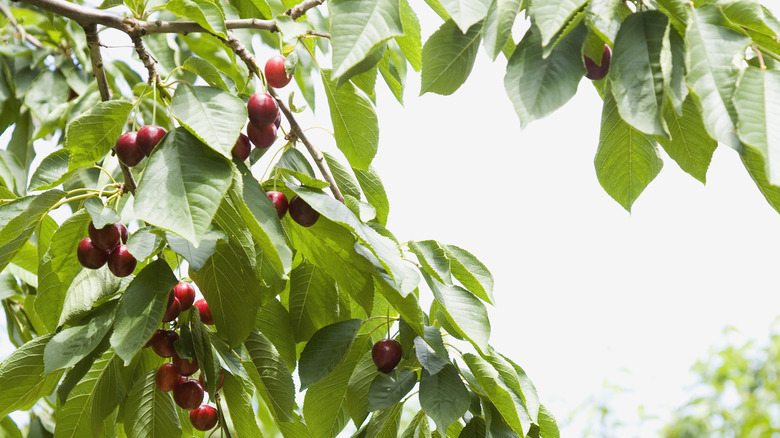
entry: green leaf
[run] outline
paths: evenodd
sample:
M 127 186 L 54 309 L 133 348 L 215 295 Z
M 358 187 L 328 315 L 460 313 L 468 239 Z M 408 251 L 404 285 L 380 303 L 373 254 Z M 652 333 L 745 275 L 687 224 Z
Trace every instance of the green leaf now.
M 124 279 L 114 276 L 106 266 L 96 270 L 83 269 L 74 277 L 58 307 L 59 321 L 56 326 L 61 326 L 75 322 L 91 311 L 93 306 L 114 294 L 125 288 L 130 281 L 130 278 Z M 48 306 L 41 309 L 46 310 Z
M 419 304 L 416 291 L 403 296 L 398 290 L 382 280 L 375 278 L 374 283 L 376 290 L 391 304 L 418 335 L 424 334 L 424 314 Z
M 449 364 L 436 374 L 431 374 L 423 369 L 420 382 L 419 399 L 423 411 L 435 421 L 439 432 L 443 434 L 452 423 L 465 414 L 471 404 L 468 390 L 461 380 L 459 373 L 453 365 Z
M 683 102 L 689 94 L 689 90 L 685 80 L 685 64 L 686 50 L 684 41 L 678 32 L 670 23 L 666 29 L 663 42 L 663 48 L 661 54 L 661 67 L 663 75 L 664 89 L 664 94 L 671 102 L 676 113 L 678 114 L 682 113 Z
M 322 70 L 322 79 L 328 101 L 337 146 L 345 156 L 352 167 L 359 169 L 367 169 L 371 163 L 378 149 L 379 135 L 378 119 L 374 107 L 369 98 L 359 91 L 350 82 L 338 87 L 335 81 L 331 80 L 330 73 L 326 70 Z
M 422 47 L 421 30 L 419 20 L 417 16 L 407 0 L 399 0 L 401 22 L 403 27 L 404 35 L 394 37 L 400 47 L 409 63 L 415 71 L 419 72 L 422 65 Z
M 228 238 L 219 230 L 210 227 L 205 233 L 197 246 L 187 240 L 171 232 L 166 232 L 166 241 L 171 249 L 186 259 L 193 270 L 200 270 L 205 264 L 211 255 L 215 252 L 218 240 Z
M 431 432 L 429 427 L 428 418 L 423 411 L 419 411 L 412 420 L 404 431 L 401 438 L 431 438 Z
M 369 411 L 373 411 L 388 408 L 401 401 L 406 394 L 408 394 L 417 383 L 417 373 L 407 368 L 395 371 L 391 374 L 378 373 L 371 383 L 367 397 Z
M 4 269 L 26 243 L 41 220 L 56 203 L 66 194 L 59 190 L 51 190 L 37 195 L 22 197 L 0 205 L 0 270 Z
M 313 438 L 333 438 L 345 427 L 349 420 L 347 404 L 348 392 L 348 383 L 352 374 L 368 347 L 368 336 L 360 335 L 350 347 L 343 359 L 325 378 L 313 384 L 306 392 L 303 407 L 304 418 Z
M 232 159 L 232 150 L 247 119 L 247 109 L 243 101 L 227 92 L 216 88 L 190 85 L 182 82 L 177 88 L 171 101 L 171 110 L 173 115 L 187 130 L 204 143 L 228 159 Z M 190 1 L 188 0 L 175 0 L 179 1 Z
M 56 372 L 46 376 L 44 370 L 44 349 L 52 336 L 48 335 L 33 339 L 11 353 L 0 365 L 0 385 L 3 389 L 0 393 L 0 418 L 16 410 L 29 410 L 39 399 L 52 393 L 63 372 Z
M 655 142 L 652 138 L 637 130 L 621 119 L 611 92 L 607 91 L 602 112 L 601 130 L 598 150 L 594 161 L 599 182 L 606 192 L 629 212 L 633 203 L 647 186 L 661 170 L 663 163 L 658 155 Z
M 139 183 L 134 202 L 135 212 L 139 218 L 159 227 L 175 232 L 196 245 L 202 238 L 211 222 L 220 202 L 225 195 L 232 182 L 232 173 L 230 163 L 222 158 L 182 128 L 177 128 L 166 135 L 162 142 L 155 149 Z
M 261 307 L 257 314 L 256 325 L 259 331 L 271 341 L 276 349 L 279 355 L 287 365 L 291 374 L 297 366 L 297 357 L 296 344 L 292 329 L 293 322 L 287 309 L 277 299 L 273 299 Z
M 287 422 L 292 420 L 295 403 L 295 392 L 294 383 L 286 365 L 271 342 L 261 333 L 253 330 L 245 341 L 244 345 L 251 360 L 251 364 L 245 364 L 255 386 L 259 391 L 266 404 L 271 407 L 271 412 L 278 421 Z
M 369 52 L 388 38 L 403 35 L 403 29 L 399 9 L 398 0 L 333 0 L 330 4 L 330 31 L 332 36 L 333 56 L 333 78 L 337 79 L 365 58 Z
M 94 226 L 97 229 L 102 229 L 107 225 L 116 223 L 121 221 L 120 217 L 116 210 L 107 206 L 105 206 L 99 197 L 90 197 L 85 202 L 85 208 L 90 215 Z
M 740 156 L 745 167 L 761 193 L 762 193 L 767 201 L 776 211 L 780 212 L 780 187 L 772 185 L 769 182 L 766 173 L 765 157 L 760 151 L 753 147 L 747 146 L 743 150 Z
M 66 102 L 68 98 L 69 88 L 66 82 L 65 78 L 59 70 L 53 71 L 48 69 L 44 69 L 29 85 L 24 97 L 24 103 L 38 119 L 43 119 L 51 113 L 54 112 L 56 107 Z
M 296 342 L 308 341 L 317 330 L 338 321 L 339 313 L 339 299 L 334 280 L 324 270 L 309 263 L 303 262 L 290 273 L 289 300 L 290 317 Z
M 225 16 L 221 8 L 217 3 L 210 0 L 170 0 L 164 3 L 166 9 L 181 17 L 194 21 L 209 32 L 223 38 L 227 38 L 227 30 L 225 26 Z
M 124 408 L 125 417 L 124 428 L 128 438 L 167 438 L 180 436 L 182 432 L 181 427 L 171 395 L 157 389 L 155 381 L 155 371 L 153 370 L 144 374 L 142 378 L 135 381 L 127 396 Z
M 484 26 L 484 33 L 483 46 L 491 59 L 495 60 L 509 41 L 512 35 L 512 28 L 516 18 L 523 5 L 523 0 L 495 0 L 490 6 Z
M 610 75 L 613 94 L 622 119 L 644 133 L 663 136 L 667 135 L 662 122 L 661 114 L 664 92 L 664 83 L 661 60 L 664 37 L 668 24 L 667 16 L 658 11 L 643 11 L 631 15 L 624 20 L 616 37 Z
M 191 55 L 182 65 L 182 68 L 192 72 L 204 79 L 210 86 L 226 91 L 230 91 L 228 86 L 218 68 L 208 61 Z
M 400 421 L 403 408 L 403 403 L 398 403 L 392 407 L 375 413 L 366 428 L 366 437 L 377 438 L 393 438 L 397 437 L 400 426 Z
M 56 370 L 71 367 L 95 349 L 112 327 L 114 320 L 114 313 L 116 309 L 116 301 L 107 303 L 96 310 L 85 323 L 64 329 L 58 333 L 47 343 L 44 352 L 45 373 L 49 374 Z
M 620 0 L 592 0 L 588 5 L 588 13 L 585 18 L 589 28 L 603 40 L 611 43 L 615 41 L 616 36 L 624 17 L 633 12 Z
M 541 405 L 539 413 L 539 419 L 540 435 L 545 438 L 559 438 L 560 434 L 556 420 L 552 414 L 545 406 Z
M 165 260 L 159 259 L 144 267 L 130 283 L 123 295 L 116 313 L 116 320 L 111 338 L 111 345 L 127 365 L 153 334 L 162 319 L 170 292 L 179 281 Z
M 252 405 L 252 391 L 247 383 L 240 378 L 226 372 L 222 393 L 227 405 L 230 415 L 230 419 L 234 427 L 238 437 L 262 437 L 263 435 L 258 425 Z
M 450 262 L 444 249 L 438 242 L 431 240 L 425 241 L 409 241 L 409 249 L 416 255 L 423 268 L 427 273 L 435 278 L 440 282 L 446 284 L 452 284 L 452 280 L 450 266 Z
M 58 149 L 53 152 L 44 158 L 35 170 L 30 180 L 28 190 L 43 190 L 52 188 L 58 185 L 70 176 L 69 169 L 69 162 L 70 152 L 66 149 Z
M 508 95 L 520 120 L 521 129 L 533 121 L 551 113 L 568 101 L 575 93 L 585 71 L 581 58 L 581 49 L 586 33 L 584 26 L 580 25 L 556 45 L 548 57 L 544 58 L 540 34 L 534 26 L 530 28 L 516 48 L 508 62 L 504 83 Z
M 780 185 L 780 128 L 776 122 L 780 117 L 780 108 L 777 104 L 780 100 L 780 72 L 752 67 L 748 67 L 739 83 L 734 100 L 738 116 L 737 133 L 741 141 L 759 150 L 765 156 L 766 174 L 769 184 Z
M 377 172 L 371 166 L 367 170 L 353 169 L 356 177 L 362 190 L 365 195 L 367 200 L 376 210 L 376 219 L 381 225 L 386 225 L 389 212 L 389 203 L 386 192 Z
M 255 278 L 253 266 L 245 253 L 237 243 L 232 242 L 218 241 L 216 251 L 199 271 L 190 270 L 190 276 L 197 284 L 209 305 L 218 332 L 231 347 L 241 344 L 247 337 L 254 326 L 256 316 L 261 300 L 260 282 Z
M 71 217 L 67 218 L 51 237 L 48 248 L 39 261 L 39 285 L 34 304 L 35 312 L 40 316 L 46 326 L 51 332 L 57 327 L 67 290 L 75 277 L 82 269 L 75 250 L 79 242 L 87 233 L 87 229 L 90 217 L 86 211 L 82 209 L 74 213 Z
M 482 357 L 486 360 L 499 372 L 500 382 L 504 388 L 510 391 L 513 395 L 521 398 L 525 405 L 531 419 L 534 423 L 538 422 L 540 403 L 537 391 L 530 379 L 522 368 L 507 358 L 491 348 L 488 355 Z
M 448 364 L 448 361 L 441 357 L 428 346 L 424 338 L 417 336 L 414 340 L 415 353 L 418 360 L 425 370 L 431 374 L 435 374 L 437 373 Z
M 394 58 L 393 54 L 398 52 L 398 48 L 391 47 L 385 52 L 383 57 L 377 65 L 378 69 L 389 88 L 400 104 L 403 104 L 403 97 L 405 77 L 404 77 L 406 69 L 405 70 L 406 60 L 401 61 L 404 67 L 401 74 L 398 70 L 397 65 L 393 59 L 401 58 L 403 59 L 401 54 Z
M 587 0 L 532 0 L 529 9 L 536 28 L 541 31 L 541 46 L 547 46 L 553 38 L 569 21 L 581 7 L 585 4 Z
M 465 33 L 476 23 L 480 21 L 487 15 L 491 2 L 490 0 L 441 0 L 441 4 L 454 22 L 460 28 L 461 33 Z
M 55 433 L 57 437 L 63 437 L 74 438 L 100 435 L 104 420 L 118 405 L 124 397 L 126 390 L 120 376 L 121 367 L 120 362 L 114 352 L 109 351 L 96 361 L 78 385 L 74 387 L 65 403 L 56 410 L 57 419 Z
M 491 329 L 486 309 L 484 305 L 477 297 L 461 287 L 442 284 L 424 274 L 436 300 L 440 305 L 450 325 L 458 331 L 460 335 L 466 338 L 480 351 L 487 351 L 489 337 Z
M 121 100 L 112 100 L 98 103 L 86 112 L 71 121 L 66 128 L 64 146 L 69 152 L 69 170 L 101 160 L 115 145 L 116 141 L 123 131 L 133 106 L 132 102 Z
M 338 187 L 343 194 L 352 196 L 358 199 L 362 198 L 358 182 L 347 167 L 341 164 L 336 157 L 326 152 L 322 152 Z
M 488 268 L 469 252 L 461 248 L 454 245 L 444 245 L 443 248 L 449 261 L 452 274 L 457 280 L 471 292 L 484 301 L 493 304 L 493 296 L 492 292 L 494 283 L 493 277 Z
M 5 416 L 0 422 L 0 430 L 5 438 L 22 438 L 22 433 L 16 424 L 11 417 Z
M 464 34 L 452 20 L 451 20 L 442 24 L 440 28 L 429 37 L 422 49 L 422 67 L 420 95 L 431 92 L 443 95 L 451 95 L 463 84 L 471 73 L 482 36 L 482 23 L 473 24 Z
M 347 395 L 347 409 L 356 427 L 360 426 L 368 415 L 368 393 L 374 378 L 378 372 L 373 360 L 371 350 L 365 352 L 358 362 L 355 366 L 351 376 L 349 377 Z
M 301 353 L 298 367 L 302 391 L 314 383 L 319 381 L 330 373 L 342 359 L 351 346 L 363 321 L 358 319 L 351 319 L 326 326 L 314 333 Z
M 490 364 L 480 357 L 467 352 L 462 356 L 467 365 L 486 395 L 495 406 L 506 422 L 515 432 L 521 436 L 526 436 L 531 424 L 531 420 L 522 400 L 513 395 L 499 384 L 499 374 Z
M 129 238 L 127 242 L 128 251 L 138 260 L 145 260 L 154 254 L 159 253 L 162 249 L 164 232 L 160 230 L 157 230 L 152 227 L 144 227 L 134 232 Z M 202 238 L 201 243 L 203 243 Z
M 683 103 L 681 115 L 677 114 L 671 104 L 664 107 L 664 115 L 670 134 L 671 138 L 655 137 L 671 158 L 686 172 L 704 184 L 706 180 L 706 174 L 713 154 L 717 146 L 717 142 L 708 135 L 702 121 L 701 109 L 696 102 L 694 97 L 689 94 Z
M 691 15 L 686 33 L 686 42 L 688 47 L 686 63 L 688 84 L 701 101 L 704 124 L 710 136 L 722 143 L 739 150 L 741 145 L 736 133 L 737 129 L 736 125 L 737 115 L 733 101 L 739 70 L 737 63 L 742 61 L 749 39 L 731 27 L 717 7 L 712 5 L 705 5 L 694 10 Z

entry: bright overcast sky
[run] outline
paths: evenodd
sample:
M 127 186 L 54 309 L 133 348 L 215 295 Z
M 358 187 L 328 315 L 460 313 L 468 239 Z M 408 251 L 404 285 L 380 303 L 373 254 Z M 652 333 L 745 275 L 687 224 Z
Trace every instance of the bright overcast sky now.
M 564 425 L 568 413 L 590 397 L 599 397 L 606 380 L 630 390 L 615 406 L 624 421 L 632 422 L 639 404 L 666 419 L 669 410 L 689 399 L 685 386 L 693 381 L 689 367 L 723 339 L 723 328 L 732 325 L 748 336 L 763 339 L 780 308 L 776 270 L 780 262 L 780 216 L 767 204 L 743 168 L 736 152 L 722 145 L 716 151 L 704 186 L 689 176 L 664 154 L 664 169 L 635 203 L 631 216 L 600 188 L 592 162 L 598 143 L 601 102 L 591 84 L 583 78 L 577 96 L 557 112 L 522 131 L 503 87 L 504 60 L 491 63 L 481 51 L 470 79 L 453 96 L 419 95 L 419 76 L 410 71 L 404 108 L 379 84 L 380 148 L 375 163 L 392 203 L 389 227 L 401 241 L 432 239 L 461 246 L 479 257 L 495 275 L 497 307 L 491 309 L 492 345 L 524 367 L 536 385 L 542 400 Z M 309 131 L 314 141 L 328 150 L 331 139 L 320 130 Z M 423 15 L 424 38 L 439 25 L 436 17 Z M 7 356 L 10 348 L 3 328 L 0 338 L 0 357 Z M 581 427 L 577 425 L 562 429 L 562 436 L 582 436 Z M 328 126 L 327 106 L 322 102 L 317 124 Z M 633 431 L 632 436 L 654 436 L 650 428 Z

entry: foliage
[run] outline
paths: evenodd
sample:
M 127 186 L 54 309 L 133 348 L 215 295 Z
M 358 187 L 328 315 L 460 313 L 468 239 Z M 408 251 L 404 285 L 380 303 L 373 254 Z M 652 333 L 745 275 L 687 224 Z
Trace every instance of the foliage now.
M 23 0 L 12 5 L 2 0 L 0 63 L 0 132 L 13 131 L 0 157 L 0 288 L 9 334 L 18 349 L 0 364 L 0 414 L 33 409 L 30 431 L 52 430 L 56 436 L 199 436 L 169 394 L 154 387 L 154 370 L 164 361 L 143 346 L 160 325 L 171 289 L 179 279 L 192 280 L 209 304 L 215 326 L 204 325 L 194 309 L 184 311 L 175 322 L 161 324 L 178 329 L 177 355 L 198 360 L 223 430 L 233 436 L 335 437 L 351 422 L 360 437 L 486 436 L 558 437 L 558 427 L 522 368 L 489 346 L 490 326 L 485 305 L 493 305 L 493 279 L 488 269 L 464 248 L 435 241 L 399 242 L 386 226 L 390 203 L 373 164 L 380 137 L 375 94 L 379 76 L 402 103 L 408 66 L 420 72 L 422 93 L 452 94 L 467 80 L 481 45 L 491 58 L 507 58 L 506 91 L 523 126 L 554 111 L 574 96 L 585 71 L 583 56 L 600 60 L 605 43 L 615 49 L 608 77 L 593 83 L 604 98 L 595 173 L 604 189 L 627 210 L 662 168 L 658 144 L 687 172 L 702 182 L 717 142 L 736 149 L 767 200 L 778 210 L 780 95 L 780 22 L 753 0 L 646 1 L 596 0 L 425 0 L 443 22 L 424 42 L 416 12 L 424 6 L 403 0 L 329 0 L 283 1 L 243 0 L 106 1 L 98 7 L 79 1 Z M 315 80 L 325 92 L 330 120 L 340 156 L 322 154 L 307 138 L 295 115 L 305 109 L 293 94 L 268 87 L 248 45 L 253 37 L 288 56 L 286 65 L 309 108 L 315 108 Z M 102 225 L 120 220 L 130 226 L 129 252 L 139 261 L 132 275 L 119 279 L 105 269 L 83 270 L 75 253 L 91 222 Z M 245 104 L 253 92 L 269 92 L 283 113 L 284 144 L 272 153 L 257 147 L 246 162 L 231 153 L 250 113 Z M 131 168 L 117 160 L 117 137 L 145 125 L 159 125 L 170 131 L 148 157 Z M 102 62 L 99 29 L 111 27 L 127 35 L 146 71 L 135 71 L 126 60 Z M 279 214 L 265 193 L 271 189 L 300 198 L 321 216 L 311 228 Z M 371 344 L 397 331 L 404 358 L 391 374 L 378 373 L 371 359 Z M 47 139 L 58 146 L 33 169 L 34 141 Z M 410 417 L 402 409 L 416 394 L 421 409 Z M 517 43 L 511 32 L 516 26 L 528 29 Z M 6 417 L 1 426 L 14 435 L 17 426 Z M 216 393 L 219 370 L 226 374 L 224 389 Z M 260 171 L 273 165 L 268 179 Z

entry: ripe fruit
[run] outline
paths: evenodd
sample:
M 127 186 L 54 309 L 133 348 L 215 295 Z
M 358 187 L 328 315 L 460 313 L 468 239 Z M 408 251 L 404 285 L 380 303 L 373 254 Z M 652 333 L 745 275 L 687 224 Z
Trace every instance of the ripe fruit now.
M 280 126 L 282 118 L 281 112 L 280 110 L 277 114 L 275 121 L 274 119 L 274 124 L 277 128 L 277 130 Z
M 307 203 L 297 195 L 290 200 L 288 210 L 291 218 L 300 225 L 306 227 L 312 226 L 318 220 L 320 213 L 315 210 Z
M 601 80 L 607 75 L 611 60 L 611 50 L 608 44 L 605 44 L 600 65 L 597 65 L 592 59 L 587 56 L 584 56 L 584 60 L 586 68 L 586 78 L 593 80 Z
M 117 277 L 124 277 L 130 275 L 134 270 L 137 264 L 137 261 L 133 255 L 127 250 L 127 246 L 123 244 L 119 244 L 110 254 L 108 260 L 108 266 L 110 271 Z
M 133 131 L 121 134 L 118 139 L 115 146 L 116 155 L 120 161 L 128 167 L 132 167 L 136 165 L 144 158 L 144 154 L 137 144 L 137 132 Z
M 201 406 L 191 411 L 190 412 L 190 419 L 194 428 L 201 431 L 207 431 L 215 427 L 218 422 L 218 412 L 214 407 L 207 405 L 201 405 Z
M 266 193 L 272 202 L 275 208 L 280 219 L 284 216 L 287 211 L 288 207 L 288 201 L 286 197 L 282 192 L 276 191 L 268 191 Z
M 219 383 L 216 389 L 219 390 L 223 387 L 224 383 L 224 374 L 222 370 L 220 368 L 219 377 Z M 208 391 L 204 382 L 204 375 L 202 371 L 199 375 L 198 380 L 201 385 L 202 386 Z
M 157 329 L 148 342 L 154 351 L 160 356 L 166 358 L 173 357 L 176 353 L 174 343 L 179 339 L 179 335 L 174 330 L 162 329 Z
M 247 104 L 248 114 L 251 123 L 255 125 L 258 128 L 263 128 L 273 123 L 279 110 L 278 105 L 275 99 L 267 93 L 256 93 L 250 97 Z
M 401 360 L 402 350 L 400 343 L 393 339 L 384 339 L 377 342 L 372 349 L 372 358 L 379 371 L 386 373 L 391 372 Z
M 204 390 L 197 380 L 193 379 L 187 379 L 177 385 L 173 390 L 173 396 L 176 403 L 183 409 L 190 410 L 196 409 L 202 403 L 204 395 Z
M 182 376 L 176 370 L 172 363 L 165 363 L 159 367 L 156 373 L 155 378 L 157 388 L 165 392 L 171 391 L 184 380 Z
M 173 301 L 170 301 L 167 308 L 162 320 L 164 322 L 170 322 L 177 318 L 181 312 L 181 308 L 180 301 L 174 297 Z
M 243 161 L 249 157 L 251 150 L 251 145 L 249 139 L 245 134 L 241 133 L 238 138 L 232 150 L 232 154 L 238 158 Z
M 277 54 L 268 59 L 264 67 L 264 71 L 267 82 L 274 88 L 281 88 L 287 85 L 293 77 L 287 75 L 285 69 L 285 63 L 286 59 L 284 56 Z
M 214 324 L 213 317 L 207 302 L 203 299 L 194 302 L 194 306 L 198 308 L 202 322 L 205 324 L 210 325 Z
M 121 228 L 122 224 L 108 224 L 100 229 L 95 229 L 93 222 L 90 222 L 88 229 L 89 236 L 92 240 L 92 244 L 97 248 L 109 251 L 113 250 L 120 243 L 121 233 Z
M 183 311 L 189 309 L 193 305 L 195 298 L 195 291 L 193 286 L 189 283 L 181 281 L 172 289 L 176 299 L 179 301 L 182 312 Z
M 125 225 L 121 223 L 114 224 L 119 227 L 121 243 L 127 243 L 128 237 L 128 231 Z
M 141 127 L 137 133 L 136 141 L 137 145 L 141 150 L 145 156 L 149 156 L 154 148 L 158 145 L 161 140 L 167 133 L 165 129 L 161 127 L 153 125 L 149 125 Z
M 275 141 L 277 137 L 277 129 L 275 125 L 271 124 L 263 128 L 258 128 L 251 123 L 247 125 L 247 133 L 250 140 L 257 148 L 262 149 L 270 147 Z
M 109 251 L 95 247 L 91 238 L 88 237 L 81 240 L 77 249 L 77 257 L 81 265 L 90 269 L 97 269 L 103 266 L 109 258 Z
M 199 370 L 199 364 L 197 360 L 193 358 L 191 363 L 189 360 L 182 358 L 175 354 L 172 359 L 172 362 L 177 372 L 183 376 L 189 376 L 193 374 Z

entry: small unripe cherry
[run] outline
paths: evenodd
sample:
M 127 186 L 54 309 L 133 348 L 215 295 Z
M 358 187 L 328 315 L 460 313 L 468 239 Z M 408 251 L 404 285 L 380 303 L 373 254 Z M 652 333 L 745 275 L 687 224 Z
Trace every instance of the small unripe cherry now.
M 215 427 L 219 419 L 218 411 L 214 407 L 207 405 L 202 405 L 191 411 L 189 415 L 192 424 L 194 428 L 200 431 L 208 431 Z
M 247 125 L 247 135 L 251 142 L 259 149 L 264 149 L 270 147 L 275 141 L 277 137 L 277 129 L 275 125 L 271 124 L 263 128 L 258 128 L 251 123 Z
M 129 167 L 133 167 L 139 163 L 144 158 L 144 154 L 137 144 L 137 132 L 133 131 L 121 134 L 115 145 L 116 154 L 119 161 Z
M 285 70 L 285 63 L 286 59 L 283 55 L 276 54 L 267 60 L 264 69 L 265 76 L 268 84 L 275 88 L 281 88 L 287 85 L 292 80 L 292 75 L 288 76 Z
M 77 258 L 82 266 L 89 269 L 97 269 L 103 266 L 107 261 L 110 255 L 109 251 L 95 247 L 91 239 L 88 237 L 81 240 L 77 249 Z
M 151 125 L 146 125 L 139 129 L 136 139 L 137 144 L 145 156 L 149 156 L 162 139 L 167 133 L 165 129 L 159 126 Z
M 248 115 L 250 122 L 258 128 L 263 128 L 273 123 L 279 110 L 276 100 L 269 93 L 254 93 L 249 99 L 247 105 Z

